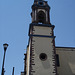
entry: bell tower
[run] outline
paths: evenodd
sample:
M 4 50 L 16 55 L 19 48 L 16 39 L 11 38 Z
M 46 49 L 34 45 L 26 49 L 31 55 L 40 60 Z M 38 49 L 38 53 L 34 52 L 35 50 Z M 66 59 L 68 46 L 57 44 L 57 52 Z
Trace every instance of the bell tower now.
M 33 5 L 32 6 L 32 14 L 31 12 L 32 19 L 32 23 L 40 23 L 49 24 L 50 23 L 49 12 L 50 8 L 47 3 L 46 1 L 42 0 L 35 0 Z
M 55 44 L 55 40 L 54 31 L 53 31 L 55 26 L 50 23 L 50 16 L 49 11 L 50 13 L 50 7 L 47 2 L 48 1 L 40 0 L 34 0 L 34 2 L 32 6 L 32 13 L 31 11 L 32 23 L 30 24 L 29 31 L 29 42 L 27 48 L 27 53 L 26 57 L 27 55 L 26 62 L 26 68 L 25 75 L 57 75 L 56 61 L 56 57 Z

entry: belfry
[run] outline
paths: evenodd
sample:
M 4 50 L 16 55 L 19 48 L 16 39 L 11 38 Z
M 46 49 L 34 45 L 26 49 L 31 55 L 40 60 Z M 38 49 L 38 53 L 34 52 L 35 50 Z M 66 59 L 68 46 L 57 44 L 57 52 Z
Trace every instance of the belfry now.
M 33 5 L 32 6 L 32 14 L 31 12 L 32 19 L 32 23 L 37 23 L 50 24 L 49 12 L 50 8 L 46 1 L 42 0 L 35 0 Z
M 75 75 L 75 57 L 74 59 L 75 53 L 75 48 L 71 47 L 57 47 L 56 48 L 55 43 L 54 28 L 55 26 L 51 24 L 50 19 L 50 7 L 47 2 L 48 1 L 40 0 L 34 0 L 34 2 L 32 6 L 32 10 L 31 15 L 32 21 L 29 27 L 29 34 L 28 32 L 29 37 L 29 41 L 27 47 L 27 52 L 25 54 L 25 59 L 24 72 L 20 74 L 23 75 Z

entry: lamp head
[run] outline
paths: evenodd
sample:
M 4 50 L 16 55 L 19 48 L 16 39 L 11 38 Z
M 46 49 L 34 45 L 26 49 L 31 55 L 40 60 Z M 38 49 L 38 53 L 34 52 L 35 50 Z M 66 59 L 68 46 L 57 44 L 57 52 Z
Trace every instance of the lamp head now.
M 8 46 L 8 44 L 6 42 L 4 45 L 3 43 L 4 50 L 5 52 Z

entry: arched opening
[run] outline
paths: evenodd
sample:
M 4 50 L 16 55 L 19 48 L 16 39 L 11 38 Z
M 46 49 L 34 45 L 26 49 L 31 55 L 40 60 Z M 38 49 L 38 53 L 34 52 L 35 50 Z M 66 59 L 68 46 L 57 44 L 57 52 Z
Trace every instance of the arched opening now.
M 37 15 L 38 24 L 39 23 L 45 23 L 46 21 L 46 16 L 44 12 L 43 11 L 39 11 Z

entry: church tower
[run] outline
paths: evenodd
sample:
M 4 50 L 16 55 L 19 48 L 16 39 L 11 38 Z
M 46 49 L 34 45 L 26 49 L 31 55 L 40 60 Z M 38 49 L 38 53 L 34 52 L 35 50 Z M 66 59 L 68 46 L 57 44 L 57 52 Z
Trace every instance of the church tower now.
M 50 13 L 50 7 L 47 2 L 48 1 L 40 0 L 34 0 L 34 2 L 32 6 L 32 11 L 31 15 L 32 19 L 32 23 L 30 24 L 29 31 L 29 42 L 27 48 L 26 60 L 25 63 L 26 63 L 25 68 L 25 72 L 24 72 L 25 74 L 23 75 L 57 75 L 56 61 L 56 57 L 55 42 L 55 38 L 54 33 L 53 31 L 55 26 L 51 24 L 50 20 L 50 16 L 49 11 Z

